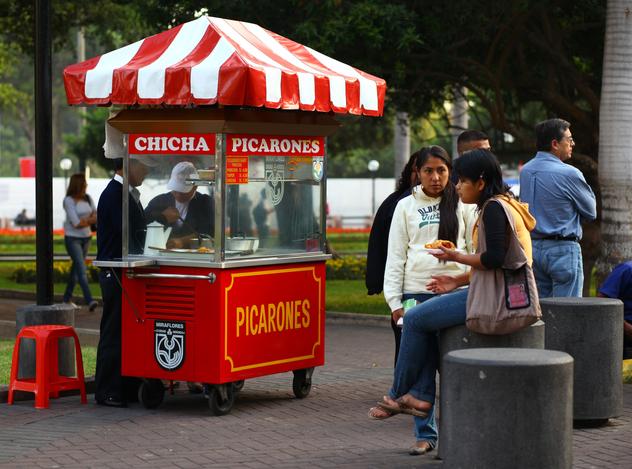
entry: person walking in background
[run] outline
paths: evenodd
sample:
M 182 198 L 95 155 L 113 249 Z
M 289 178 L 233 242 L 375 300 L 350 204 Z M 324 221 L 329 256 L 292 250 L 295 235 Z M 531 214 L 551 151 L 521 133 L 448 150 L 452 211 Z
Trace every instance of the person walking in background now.
M 571 158 L 575 143 L 570 130 L 570 122 L 555 118 L 538 123 L 535 127 L 537 150 L 535 157 L 523 166 L 520 176 L 520 200 L 528 204 L 530 213 L 537 219 L 537 225 L 531 234 L 533 242 L 533 266 L 540 297 L 581 297 L 584 276 L 580 242 L 582 235 L 581 221 L 593 221 L 596 217 L 596 197 L 581 172 L 573 166 L 564 163 Z
M 367 261 L 365 275 L 365 282 L 368 296 L 382 293 L 383 289 L 385 269 L 388 251 L 388 241 L 391 224 L 396 205 L 401 199 L 410 195 L 412 189 L 417 183 L 417 172 L 414 167 L 419 152 L 414 152 L 411 156 L 403 169 L 395 191 L 384 200 L 376 212 L 370 232 L 367 251 Z M 395 349 L 394 362 L 396 363 L 399 350 L 401 335 L 401 329 L 391 317 L 391 325 L 395 338 Z
M 457 276 L 467 272 L 467 267 L 456 263 L 439 261 L 424 250 L 424 246 L 439 239 L 452 242 L 459 249 L 465 251 L 467 246 L 466 233 L 471 231 L 475 217 L 475 205 L 466 206 L 460 202 L 455 187 L 450 180 L 451 160 L 446 150 L 438 146 L 424 147 L 414 154 L 413 169 L 419 184 L 413 188 L 410 194 L 399 201 L 394 211 L 388 238 L 388 253 L 384 275 L 384 296 L 392 312 L 392 322 L 397 323 L 404 315 L 403 301 L 410 300 L 422 303 L 434 297 L 435 293 L 426 287 L 434 275 L 449 275 Z M 410 453 L 415 455 L 427 453 L 436 446 L 437 432 L 433 406 L 427 416 L 415 415 L 415 429 L 416 443 L 410 448 Z M 421 364 L 421 373 L 426 379 L 434 381 L 437 367 L 434 359 Z M 385 418 L 390 415 L 384 409 L 374 408 L 370 416 L 375 419 Z M 436 335 L 428 339 L 438 348 Z M 401 357 L 396 360 L 397 367 Z
M 66 250 L 72 261 L 72 266 L 63 298 L 64 303 L 75 304 L 71 302 L 75 285 L 79 283 L 82 290 L 85 302 L 91 312 L 95 310 L 98 304 L 93 298 L 89 287 L 85 262 L 91 239 L 91 225 L 95 224 L 97 220 L 96 208 L 90 196 L 86 193 L 87 185 L 84 173 L 78 173 L 71 176 L 63 204 L 66 217 L 64 224 L 64 239 Z

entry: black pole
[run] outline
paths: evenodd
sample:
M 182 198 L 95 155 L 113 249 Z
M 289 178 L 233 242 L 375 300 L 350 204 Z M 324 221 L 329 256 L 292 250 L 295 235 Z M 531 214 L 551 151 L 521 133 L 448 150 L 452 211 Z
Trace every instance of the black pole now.
M 36 165 L 36 261 L 37 283 L 37 305 L 53 305 L 53 281 L 52 198 L 52 73 L 50 17 L 51 11 L 49 0 L 35 0 L 35 143 Z

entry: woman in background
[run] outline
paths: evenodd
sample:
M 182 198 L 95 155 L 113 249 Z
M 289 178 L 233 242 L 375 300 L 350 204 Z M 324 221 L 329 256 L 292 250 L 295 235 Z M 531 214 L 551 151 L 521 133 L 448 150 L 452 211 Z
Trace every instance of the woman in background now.
M 86 193 L 87 185 L 84 173 L 78 173 L 71 176 L 63 206 L 66 214 L 66 219 L 64 223 L 64 238 L 66 249 L 72 261 L 72 267 L 63 298 L 64 303 L 72 304 L 72 297 L 75 284 L 78 282 L 82 290 L 85 302 L 91 312 L 96 309 L 97 303 L 92 297 L 89 287 L 85 262 L 91 239 L 91 225 L 96 224 L 96 208 L 90 196 Z

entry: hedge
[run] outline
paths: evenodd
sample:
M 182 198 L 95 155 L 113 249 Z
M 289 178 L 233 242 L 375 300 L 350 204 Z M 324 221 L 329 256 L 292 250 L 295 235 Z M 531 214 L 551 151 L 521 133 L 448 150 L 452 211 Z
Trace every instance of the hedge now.
M 361 280 L 365 278 L 366 264 L 366 256 L 341 256 L 343 257 L 328 260 L 326 264 L 326 275 L 328 280 Z
M 34 263 L 22 264 L 14 270 L 11 276 L 11 279 L 18 283 L 36 283 L 37 277 L 36 267 Z M 71 261 L 64 261 L 60 262 L 55 262 L 53 266 L 53 283 L 64 283 L 68 281 L 70 275 L 72 263 Z M 88 282 L 98 282 L 98 268 L 90 264 L 87 267 Z

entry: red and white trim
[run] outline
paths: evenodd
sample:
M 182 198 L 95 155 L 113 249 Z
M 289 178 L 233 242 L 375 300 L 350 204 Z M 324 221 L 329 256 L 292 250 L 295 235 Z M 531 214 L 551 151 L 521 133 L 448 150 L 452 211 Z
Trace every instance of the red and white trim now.
M 372 115 L 382 115 L 386 82 L 309 48 L 250 23 L 204 16 L 195 20 L 84 62 L 67 67 L 63 72 L 68 103 L 96 105 L 113 104 L 167 104 L 171 105 L 208 104 L 243 105 L 247 106 Z

